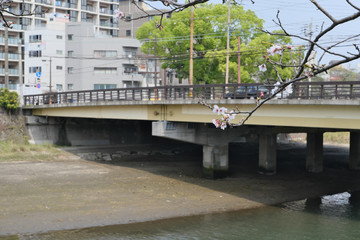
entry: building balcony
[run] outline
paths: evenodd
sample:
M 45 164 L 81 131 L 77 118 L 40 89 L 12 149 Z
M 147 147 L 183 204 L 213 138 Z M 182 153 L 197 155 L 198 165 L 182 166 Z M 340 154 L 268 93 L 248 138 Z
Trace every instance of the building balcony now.
M 8 71 L 9 75 L 19 75 L 19 73 L 18 69 L 13 69 L 9 68 Z M 5 68 L 0 68 L 0 75 L 5 75 Z
M 123 81 L 143 81 L 144 79 L 144 77 L 140 74 L 134 73 L 136 74 L 124 74 L 123 77 Z
M 113 10 L 112 10 L 105 8 L 100 8 L 99 11 L 100 15 L 101 14 L 113 15 Z
M 16 38 L 8 38 L 8 44 L 11 45 L 18 45 L 18 42 L 21 41 L 20 39 Z M 5 38 L 1 37 L 0 38 L 0 43 L 6 44 L 5 43 Z
M 55 4 L 56 7 L 69 8 L 70 8 L 70 3 L 68 3 L 61 1 L 56 1 Z
M 81 6 L 81 9 L 87 11 L 92 12 L 96 12 L 96 8 L 92 6 Z
M 19 54 L 17 53 L 8 53 L 8 59 L 11 60 L 18 60 L 19 58 Z M 4 52 L 0 52 L 0 59 L 5 59 L 5 54 Z
M 49 0 L 35 0 L 35 3 L 48 5 L 52 5 L 53 3 L 53 1 Z
M 116 23 L 104 22 L 100 22 L 100 26 L 103 27 L 117 28 L 118 26 L 118 24 Z
M 7 89 L 12 90 L 17 90 L 17 84 L 9 84 L 9 88 Z M 3 88 L 5 88 L 5 84 L 0 84 L 0 89 Z

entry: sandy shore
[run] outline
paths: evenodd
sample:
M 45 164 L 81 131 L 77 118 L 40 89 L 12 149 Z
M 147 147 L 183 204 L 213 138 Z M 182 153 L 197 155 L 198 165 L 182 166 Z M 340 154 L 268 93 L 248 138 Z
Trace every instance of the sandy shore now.
M 228 178 L 217 180 L 201 179 L 202 164 L 198 156 L 185 155 L 168 156 L 164 155 L 135 157 L 131 159 L 111 163 L 87 161 L 71 154 L 68 158 L 54 161 L 32 162 L 0 162 L 0 235 L 33 233 L 57 230 L 82 228 L 87 227 L 130 223 L 183 216 L 187 216 L 252 208 L 306 198 L 347 191 L 360 190 L 360 172 L 347 170 L 346 165 L 348 149 L 343 147 L 325 147 L 325 172 L 318 174 L 306 173 L 304 163 L 305 147 L 301 145 L 286 144 L 279 147 L 278 173 L 272 177 L 258 174 L 256 170 L 256 155 L 254 151 L 245 151 L 241 154 L 236 155 L 236 160 L 231 161 L 232 174 Z M 79 152 L 74 148 L 67 151 Z

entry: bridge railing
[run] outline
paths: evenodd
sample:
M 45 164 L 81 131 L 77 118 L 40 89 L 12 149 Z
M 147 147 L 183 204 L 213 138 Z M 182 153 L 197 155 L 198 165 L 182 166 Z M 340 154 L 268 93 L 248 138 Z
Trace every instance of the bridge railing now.
M 30 95 L 24 96 L 24 105 L 31 105 L 55 104 L 66 103 L 87 103 L 103 101 L 142 101 L 175 100 L 195 99 L 202 97 L 207 100 L 211 100 L 233 98 L 239 99 L 250 98 L 254 98 L 260 96 L 261 92 L 267 97 L 272 91 L 274 86 L 261 83 L 254 84 L 227 84 L 191 85 L 166 86 L 154 87 L 128 88 L 123 88 L 100 90 L 93 90 L 75 91 Z M 300 82 L 293 84 L 293 91 L 291 94 L 281 93 L 275 97 L 281 99 L 287 98 L 291 99 L 351 99 L 360 98 L 360 81 L 354 81 L 352 82 Z

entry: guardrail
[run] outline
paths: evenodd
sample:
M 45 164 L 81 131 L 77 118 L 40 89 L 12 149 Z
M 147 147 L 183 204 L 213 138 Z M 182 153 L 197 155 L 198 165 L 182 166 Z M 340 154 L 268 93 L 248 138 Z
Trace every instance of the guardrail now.
M 57 93 L 52 93 L 24 96 L 24 105 L 60 104 L 65 103 L 88 103 L 100 101 L 140 101 L 175 100 L 196 99 L 201 97 L 207 100 L 226 99 L 230 98 L 235 99 L 243 99 L 256 98 L 263 94 L 263 98 L 269 96 L 273 90 L 274 86 L 261 83 L 255 84 L 227 84 L 191 85 L 164 86 L 156 87 L 126 88 L 111 89 L 101 90 L 73 91 Z M 299 82 L 292 85 L 293 90 L 291 94 L 283 92 L 277 95 L 276 98 L 281 99 L 349 99 L 360 98 L 360 81 L 347 82 Z

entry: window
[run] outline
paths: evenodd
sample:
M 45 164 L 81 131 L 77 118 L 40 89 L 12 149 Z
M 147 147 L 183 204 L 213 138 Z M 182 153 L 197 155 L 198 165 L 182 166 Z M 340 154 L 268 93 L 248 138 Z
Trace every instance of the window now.
M 117 68 L 115 67 L 94 67 L 94 74 L 117 74 Z
M 124 73 L 129 74 L 138 72 L 137 71 L 137 67 L 135 66 L 127 65 L 129 66 L 124 66 Z
M 41 66 L 35 66 L 33 67 L 29 67 L 29 73 L 32 73 L 41 72 Z
M 62 70 L 64 68 L 61 66 L 56 66 L 56 70 Z
M 115 84 L 94 84 L 94 90 L 110 89 L 113 89 L 117 87 L 117 85 Z
M 56 54 L 61 55 L 63 54 L 63 51 L 61 50 L 56 50 Z
M 74 51 L 71 50 L 71 51 L 66 52 L 68 53 L 68 57 L 73 57 L 73 55 Z
M 129 37 L 131 36 L 131 30 L 126 30 L 126 36 Z
M 117 51 L 115 50 L 94 50 L 94 57 L 116 57 L 117 55 Z
M 29 51 L 29 57 L 41 57 L 42 55 L 42 51 Z
M 29 42 L 31 43 L 36 42 L 40 42 L 42 40 L 42 36 L 40 35 L 30 35 L 29 38 Z
M 68 84 L 67 87 L 68 90 L 70 91 L 74 89 L 73 84 Z
M 56 88 L 59 92 L 59 90 L 62 91 L 62 84 L 56 84 Z
M 73 67 L 68 67 L 68 72 L 67 70 L 68 74 L 72 74 L 74 69 Z
M 68 40 L 73 40 L 73 34 L 68 34 Z
M 56 35 L 56 39 L 63 39 L 63 36 L 61 35 Z

